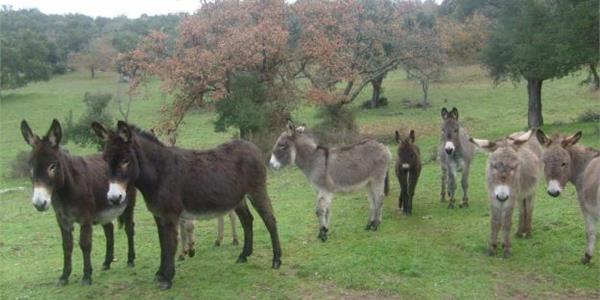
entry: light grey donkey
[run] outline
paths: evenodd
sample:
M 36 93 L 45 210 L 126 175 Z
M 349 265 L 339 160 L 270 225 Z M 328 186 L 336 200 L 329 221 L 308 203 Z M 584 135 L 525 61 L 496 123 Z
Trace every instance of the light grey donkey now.
M 376 231 L 381 222 L 383 202 L 389 188 L 388 167 L 391 161 L 392 155 L 386 146 L 374 140 L 367 140 L 348 146 L 329 148 L 318 145 L 310 135 L 305 132 L 305 125 L 297 128 L 289 121 L 287 130 L 281 134 L 273 148 L 270 164 L 275 170 L 285 165 L 296 164 L 303 172 L 317 192 L 316 213 L 320 223 L 320 229 L 318 237 L 323 241 L 327 240 L 331 215 L 331 203 L 336 192 L 350 192 L 368 186 L 368 198 L 371 210 L 366 229 Z
M 551 138 L 546 136 L 540 129 L 537 133 L 537 137 L 539 141 L 544 147 L 544 153 L 542 157 L 544 164 L 544 171 L 547 183 L 547 191 L 550 196 L 558 198 L 568 181 L 575 185 L 578 197 L 579 204 L 586 223 L 587 245 L 581 261 L 585 264 L 590 262 L 594 253 L 597 231 L 596 227 L 600 217 L 600 151 L 577 144 L 582 134 L 580 131 L 570 136 L 556 135 Z
M 458 206 L 464 208 L 468 208 L 468 191 L 469 185 L 468 181 L 471 163 L 474 156 L 475 146 L 469 142 L 469 133 L 459 124 L 459 114 L 457 108 L 454 107 L 450 112 L 444 107 L 441 111 L 442 120 L 443 118 L 441 141 L 439 149 L 439 155 L 441 166 L 441 202 L 446 202 L 446 190 L 449 197 L 448 208 L 454 208 L 457 176 L 457 172 L 462 172 L 461 184 L 463 191 L 462 203 Z
M 532 130 L 524 133 L 516 133 L 504 139 L 494 142 L 487 140 L 471 139 L 471 141 L 490 153 L 487 165 L 486 176 L 491 208 L 491 230 L 488 255 L 492 256 L 496 255 L 498 231 L 502 228 L 504 251 L 503 255 L 506 259 L 511 256 L 512 247 L 510 230 L 512 225 L 512 216 L 514 207 L 519 206 L 519 226 L 516 237 L 531 237 L 532 223 L 533 203 L 541 170 L 542 164 L 540 156 L 542 151 L 539 143 L 536 138 L 532 138 Z

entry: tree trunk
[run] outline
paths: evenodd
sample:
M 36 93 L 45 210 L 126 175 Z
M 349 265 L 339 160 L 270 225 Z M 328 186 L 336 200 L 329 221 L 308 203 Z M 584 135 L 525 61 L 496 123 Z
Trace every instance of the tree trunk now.
M 528 128 L 537 128 L 543 125 L 542 106 L 541 92 L 543 80 L 532 79 L 528 79 L 527 81 L 528 97 L 529 101 L 528 108 Z
M 91 78 L 94 79 L 95 77 L 95 69 L 92 65 L 92 67 L 90 67 L 91 74 Z
M 597 64 L 595 63 L 590 63 L 589 68 L 590 66 L 590 72 L 592 76 L 592 90 L 599 90 L 600 88 L 600 78 L 597 71 Z
M 375 108 L 379 106 L 380 104 L 381 89 L 382 87 L 383 76 L 382 76 L 371 81 L 371 82 L 373 89 L 371 101 L 370 106 L 371 108 Z
M 422 89 L 423 93 L 423 99 L 422 103 L 423 107 L 425 107 L 429 106 L 428 97 L 428 80 L 421 80 Z

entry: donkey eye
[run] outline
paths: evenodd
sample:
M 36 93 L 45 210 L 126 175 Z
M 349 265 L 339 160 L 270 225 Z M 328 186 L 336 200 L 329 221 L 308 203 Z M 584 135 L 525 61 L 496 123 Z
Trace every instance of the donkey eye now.
M 121 160 L 121 165 L 123 166 L 127 166 L 129 163 L 129 159 L 125 158 L 126 159 Z
M 48 169 L 49 171 L 53 171 L 56 170 L 57 166 L 57 163 L 51 163 L 50 165 L 49 163 Z
M 287 148 L 287 144 L 280 144 L 279 147 L 281 149 L 286 149 Z
M 564 167 L 568 164 L 566 162 L 562 162 L 561 166 Z
M 458 129 L 454 129 L 454 132 L 457 133 L 458 133 Z

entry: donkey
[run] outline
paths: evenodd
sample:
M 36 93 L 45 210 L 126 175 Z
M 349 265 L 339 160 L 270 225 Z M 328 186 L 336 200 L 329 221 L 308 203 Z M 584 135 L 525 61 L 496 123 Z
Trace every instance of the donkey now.
M 543 131 L 537 130 L 537 138 L 544 148 L 544 153 L 542 157 L 544 164 L 544 171 L 547 183 L 547 191 L 550 196 L 554 197 L 558 197 L 568 181 L 575 185 L 577 192 L 579 204 L 586 223 L 587 242 L 587 246 L 581 261 L 585 264 L 590 262 L 594 252 L 596 237 L 596 228 L 600 215 L 600 151 L 577 144 L 582 135 L 581 131 L 569 136 L 556 135 L 551 138 L 545 135 Z
M 136 186 L 144 196 L 147 207 L 154 216 L 157 226 L 161 249 L 160 265 L 156 275 L 161 290 L 170 289 L 175 272 L 174 260 L 177 248 L 177 227 L 181 218 L 189 220 L 201 217 L 208 218 L 226 214 L 234 208 L 244 229 L 244 247 L 236 262 L 246 262 L 253 249 L 253 218 L 244 199 L 246 195 L 263 220 L 270 234 L 273 251 L 272 268 L 277 269 L 281 264 L 281 251 L 275 218 L 266 187 L 266 167 L 262 160 L 261 152 L 254 144 L 241 140 L 235 140 L 210 150 L 198 151 L 165 146 L 155 136 L 119 120 L 116 131 L 108 130 L 98 123 L 92 125 L 95 133 L 106 141 L 103 156 L 108 165 L 110 172 L 109 181 L 119 191 L 109 195 L 109 199 L 121 198 L 128 195 L 123 187 L 130 183 Z
M 414 130 L 410 130 L 409 136 L 403 140 L 397 130 L 395 133 L 395 138 L 398 144 L 397 157 L 395 168 L 396 175 L 401 187 L 401 192 L 399 198 L 399 208 L 403 209 L 405 215 L 412 215 L 412 202 L 416 186 L 420 175 L 421 169 L 420 151 L 418 146 L 415 143 L 415 134 Z
M 179 239 L 181 244 L 181 248 L 179 256 L 179 260 L 185 260 L 185 256 L 194 257 L 195 255 L 195 251 L 194 220 L 188 220 L 181 218 L 179 225 Z M 223 216 L 217 216 L 217 238 L 215 241 L 215 246 L 220 246 L 224 237 L 224 220 Z M 228 214 L 231 225 L 232 233 L 233 245 L 238 245 L 239 242 L 237 234 L 235 216 L 233 210 Z M 165 144 L 169 147 L 175 147 L 177 135 L 175 130 L 170 127 L 167 131 L 167 141 Z M 154 129 L 150 129 L 150 133 L 155 136 L 157 136 Z
M 114 240 L 112 220 L 118 217 L 119 225 L 124 223 L 128 241 L 128 256 L 127 265 L 133 268 L 135 259 L 134 242 L 134 223 L 133 219 L 136 191 L 134 187 L 128 185 L 123 187 L 127 192 L 127 197 L 117 201 L 107 199 L 113 190 L 109 188 L 107 175 L 108 171 L 107 166 L 100 155 L 94 155 L 83 157 L 69 155 L 66 150 L 61 149 L 59 145 L 62 137 L 62 130 L 59 122 L 55 118 L 48 132 L 41 140 L 38 135 L 34 134 L 25 120 L 21 121 L 21 132 L 26 142 L 33 148 L 29 161 L 33 191 L 32 202 L 38 211 L 47 211 L 52 204 L 62 236 L 64 259 L 63 271 L 56 285 L 62 286 L 67 284 L 72 269 L 73 229 L 74 222 L 80 223 L 80 237 L 79 244 L 82 251 L 84 263 L 82 285 L 90 285 L 92 281 L 91 249 L 92 245 L 92 224 L 102 224 L 106 238 L 106 252 L 102 270 L 108 270 L 114 258 Z
M 471 139 L 472 143 L 491 153 L 488 160 L 486 175 L 488 189 L 491 205 L 491 233 L 488 251 L 488 255 L 492 256 L 496 254 L 498 233 L 501 227 L 503 232 L 504 258 L 510 257 L 512 249 L 510 232 L 512 224 L 512 215 L 514 206 L 518 205 L 520 211 L 517 237 L 531 237 L 533 205 L 537 184 L 541 171 L 542 163 L 539 155 L 541 147 L 535 138 L 531 140 L 532 130 L 525 133 L 514 134 L 504 139 L 494 142 L 487 140 Z
M 457 108 L 454 107 L 450 112 L 444 107 L 441 111 L 441 115 L 443 120 L 442 129 L 441 141 L 439 149 L 439 154 L 441 166 L 441 202 L 446 202 L 446 186 L 447 188 L 447 193 L 450 198 L 448 208 L 454 208 L 457 172 L 462 172 L 461 184 L 463 191 L 462 203 L 458 206 L 464 208 L 468 208 L 468 190 L 469 186 L 468 181 L 471 163 L 474 156 L 475 146 L 469 142 L 469 135 L 465 129 L 459 124 L 459 114 Z
M 391 154 L 387 147 L 373 140 L 365 140 L 353 145 L 336 148 L 328 148 L 317 144 L 312 137 L 304 133 L 305 126 L 296 128 L 292 121 L 288 121 L 288 128 L 279 137 L 273 148 L 269 164 L 275 169 L 295 163 L 303 172 L 318 193 L 316 207 L 316 214 L 320 223 L 320 230 L 318 236 L 322 241 L 326 241 L 329 228 L 331 213 L 331 203 L 336 192 L 348 192 L 356 190 L 364 186 L 368 186 L 371 210 L 366 229 L 376 231 L 381 222 L 384 196 L 388 194 L 389 189 L 388 178 L 388 166 L 391 160 Z

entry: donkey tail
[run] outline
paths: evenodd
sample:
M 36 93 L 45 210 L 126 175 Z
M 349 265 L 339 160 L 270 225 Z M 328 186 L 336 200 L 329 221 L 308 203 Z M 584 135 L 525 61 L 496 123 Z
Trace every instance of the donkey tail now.
M 386 174 L 384 182 L 384 195 L 387 196 L 388 196 L 389 192 L 389 171 L 386 171 Z

